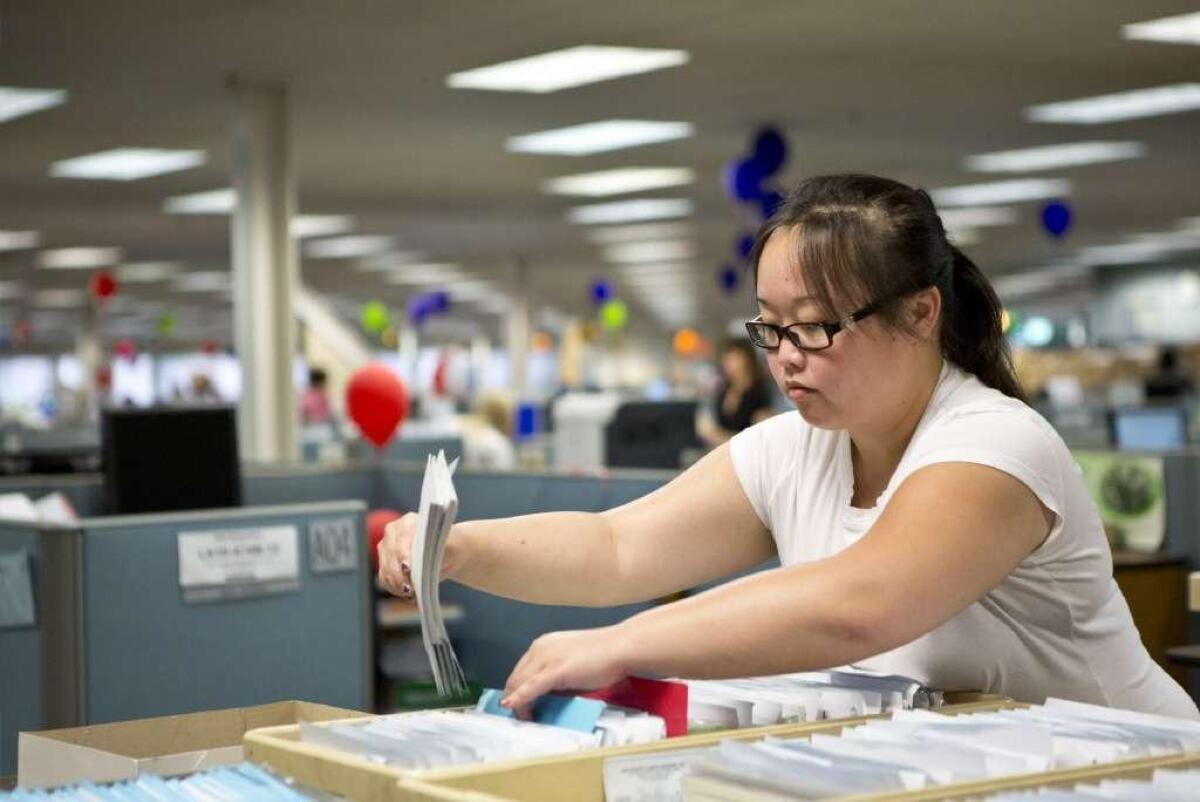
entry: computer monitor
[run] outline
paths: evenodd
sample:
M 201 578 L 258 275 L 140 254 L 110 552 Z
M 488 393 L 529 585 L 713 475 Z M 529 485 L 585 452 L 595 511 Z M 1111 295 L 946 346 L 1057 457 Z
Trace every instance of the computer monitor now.
M 1120 450 L 1168 450 L 1183 447 L 1188 441 L 1188 423 L 1186 411 L 1182 406 L 1151 406 L 1145 407 L 1116 409 L 1112 411 L 1111 421 L 1114 445 Z
M 110 409 L 103 413 L 101 439 L 104 483 L 107 507 L 109 514 L 120 514 L 236 507 L 241 504 L 241 482 L 235 411 L 232 407 L 201 407 Z
M 619 406 L 605 433 L 605 465 L 612 467 L 680 469 L 684 450 L 700 447 L 700 443 L 695 431 L 696 401 L 661 401 L 657 402 L 625 402 Z

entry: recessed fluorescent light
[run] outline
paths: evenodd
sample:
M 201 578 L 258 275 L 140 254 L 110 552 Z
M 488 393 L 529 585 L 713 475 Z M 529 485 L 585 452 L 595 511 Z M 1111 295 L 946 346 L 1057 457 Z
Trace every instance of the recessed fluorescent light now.
M 291 222 L 291 233 L 294 238 L 301 239 L 312 237 L 322 237 L 346 233 L 354 228 L 354 218 L 347 215 L 300 215 L 293 218 Z
M 491 282 L 480 280 L 476 280 L 451 284 L 446 290 L 452 298 L 465 301 L 476 300 L 499 294 L 499 288 Z
M 428 255 L 422 252 L 410 251 L 389 251 L 368 256 L 355 264 L 356 269 L 366 272 L 390 271 L 408 264 L 415 264 L 428 259 Z
M 119 148 L 55 162 L 50 166 L 50 175 L 54 177 L 128 181 L 194 168 L 205 163 L 207 159 L 206 152 L 199 150 L 171 150 L 148 148 Z
M 306 244 L 304 250 L 306 257 L 317 259 L 338 259 L 362 257 L 383 253 L 393 248 L 396 242 L 393 237 L 379 235 L 350 235 L 313 241 Z
M 585 232 L 586 239 L 595 244 L 600 245 L 628 242 L 681 238 L 691 234 L 691 226 L 687 223 L 676 222 L 672 223 L 653 223 L 590 229 Z
M 639 48 L 583 45 L 452 74 L 445 79 L 448 86 L 455 88 L 546 93 L 630 75 L 645 73 L 688 63 L 689 55 L 686 51 Z
M 7 87 L 0 87 L 0 123 L 60 105 L 66 101 L 68 94 L 67 90 L 49 90 Z
M 24 285 L 16 281 L 0 281 L 0 300 L 9 300 L 23 297 L 24 293 Z
M 1016 223 L 1018 218 L 1016 209 L 1011 207 L 995 206 L 979 206 L 964 208 L 953 208 L 940 211 L 939 214 L 946 228 L 974 228 L 978 227 L 1011 225 Z
M 231 188 L 220 189 L 171 197 L 164 202 L 164 209 L 167 213 L 178 214 L 230 214 L 235 210 L 237 202 L 237 195 L 235 190 Z
M 1092 141 L 995 152 L 968 156 L 963 162 L 968 169 L 981 172 L 1015 172 L 1019 173 L 1070 167 L 1143 157 L 1146 151 L 1144 144 L 1136 142 L 1114 142 Z
M 671 199 L 651 199 L 631 200 L 574 207 L 568 211 L 567 218 L 570 222 L 581 224 L 599 224 L 627 222 L 689 216 L 693 210 L 693 203 L 687 199 L 675 198 Z
M 1183 112 L 1200 108 L 1200 83 L 1182 83 L 1177 84 L 1092 97 L 1028 107 L 1025 112 L 1026 119 L 1035 122 L 1094 124 L 1118 121 Z
M 553 178 L 543 183 L 543 191 L 549 194 L 601 197 L 691 184 L 694 180 L 694 171 L 688 168 L 619 168 L 608 170 Z
M 168 262 L 142 262 L 138 263 L 127 263 L 118 267 L 116 275 L 119 283 L 151 283 L 161 281 L 171 277 L 179 270 L 179 264 Z
M 117 248 L 74 247 L 42 251 L 39 257 L 40 267 L 54 269 L 85 269 L 114 266 L 122 259 L 122 251 Z
M 636 263 L 673 261 L 693 257 L 695 250 L 693 243 L 686 240 L 668 240 L 614 244 L 604 248 L 603 256 L 606 261 L 621 263 Z
M 86 302 L 87 296 L 82 289 L 50 289 L 35 292 L 32 297 L 33 306 L 44 308 L 72 308 L 82 306 Z
M 1132 40 L 1139 40 L 1174 43 L 1200 45 L 1200 12 L 1192 12 L 1123 26 L 1122 31 L 1124 38 Z
M 36 248 L 40 242 L 40 236 L 38 232 L 34 231 L 0 231 L 0 251 L 22 250 Z
M 686 138 L 694 135 L 694 127 L 691 123 L 617 119 L 607 120 L 511 137 L 506 141 L 506 149 L 512 152 L 579 156 Z
M 173 283 L 174 290 L 181 292 L 223 292 L 231 289 L 232 278 L 230 273 L 223 271 L 195 271 L 181 274 L 176 277 Z
M 966 206 L 982 206 L 1061 197 L 1069 194 L 1071 189 L 1070 181 L 1063 179 L 1015 179 L 1013 180 L 956 186 L 932 190 L 931 195 L 937 206 L 943 207 Z
M 387 276 L 385 280 L 391 284 L 424 286 L 433 285 L 444 285 L 471 278 L 463 272 L 458 264 L 440 264 L 434 263 L 402 266 Z

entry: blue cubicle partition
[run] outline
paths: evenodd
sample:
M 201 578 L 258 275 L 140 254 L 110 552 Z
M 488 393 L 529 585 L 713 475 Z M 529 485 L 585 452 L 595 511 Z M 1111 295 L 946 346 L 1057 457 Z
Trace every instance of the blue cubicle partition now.
M 371 598 L 370 567 L 362 548 L 364 505 L 360 500 L 267 507 L 85 519 L 74 529 L 47 529 L 0 522 L 0 553 L 27 550 L 33 556 L 39 619 L 33 628 L 0 630 L 0 775 L 14 771 L 16 731 L 106 722 L 297 699 L 368 711 L 373 705 Z M 178 535 L 183 532 L 215 533 L 258 529 L 268 527 L 296 528 L 299 572 L 297 586 L 272 595 L 249 595 L 202 602 L 186 601 L 180 586 Z M 309 549 L 314 525 L 341 527 L 352 550 L 330 571 L 315 571 Z

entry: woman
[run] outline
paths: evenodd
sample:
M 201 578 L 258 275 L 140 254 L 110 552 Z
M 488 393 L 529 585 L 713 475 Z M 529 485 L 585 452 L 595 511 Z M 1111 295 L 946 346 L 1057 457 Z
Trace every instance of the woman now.
M 451 535 L 445 573 L 470 586 L 533 603 L 611 605 L 658 597 L 778 557 L 783 565 L 643 613 L 612 627 L 542 636 L 518 662 L 505 688 L 504 703 L 521 711 L 546 691 L 602 687 L 632 673 L 710 678 L 773 674 L 849 664 L 911 676 L 939 688 L 985 690 L 1032 702 L 1053 696 L 1190 718 L 1199 716 L 1193 702 L 1147 655 L 1112 575 L 1111 557 L 1098 515 L 1071 456 L 1054 430 L 1023 403 L 1000 329 L 1000 304 L 979 268 L 949 242 L 928 194 L 884 178 L 849 175 L 808 179 L 761 230 L 754 255 L 760 316 L 746 326 L 753 341 L 765 350 L 772 377 L 797 409 L 752 426 L 651 495 L 601 514 L 553 513 L 461 524 Z M 411 518 L 391 524 L 381 556 L 386 586 L 406 595 Z
M 703 418 L 698 433 L 707 445 L 714 447 L 728 441 L 735 434 L 769 417 L 771 413 L 771 401 L 767 384 L 752 344 L 744 339 L 727 339 L 722 345 L 720 352 L 720 364 L 721 378 L 714 399 L 715 422 Z

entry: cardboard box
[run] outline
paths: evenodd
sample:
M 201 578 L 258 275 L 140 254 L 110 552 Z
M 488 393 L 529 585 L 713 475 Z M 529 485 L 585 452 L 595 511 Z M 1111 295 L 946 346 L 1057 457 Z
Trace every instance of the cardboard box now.
M 370 762 L 346 753 L 300 741 L 298 726 L 271 727 L 246 734 L 246 757 L 304 785 L 364 802 L 455 800 L 459 802 L 556 802 L 567 799 L 577 802 L 604 802 L 603 781 L 604 761 L 614 757 L 649 754 L 714 745 L 726 739 L 755 740 L 768 736 L 793 737 L 817 732 L 834 733 L 868 718 L 857 718 L 749 728 L 673 738 L 651 744 L 599 749 L 531 760 L 486 763 L 421 771 L 407 771 Z M 957 693 L 941 711 L 948 714 L 1019 706 L 1004 697 Z
M 271 704 L 37 732 L 20 732 L 18 740 L 18 786 L 23 787 L 48 787 L 84 781 L 107 782 L 134 778 L 143 774 L 175 775 L 213 766 L 240 762 L 244 759 L 242 742 L 245 733 L 253 729 L 288 724 L 295 726 L 302 721 L 321 721 L 361 717 L 369 714 L 314 703 L 284 701 Z

